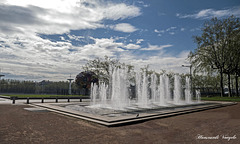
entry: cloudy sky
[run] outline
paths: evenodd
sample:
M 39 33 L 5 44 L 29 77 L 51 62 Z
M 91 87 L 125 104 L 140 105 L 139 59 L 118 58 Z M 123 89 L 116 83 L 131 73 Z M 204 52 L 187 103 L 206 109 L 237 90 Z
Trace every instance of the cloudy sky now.
M 232 15 L 240 17 L 240 0 L 234 0 L 150 0 L 0 0 L 0 67 L 6 79 L 34 80 L 38 81 L 45 80 L 66 80 L 71 73 L 75 77 L 78 73 L 82 71 L 81 66 L 90 60 L 100 57 L 108 56 L 126 63 L 134 65 L 137 68 L 149 65 L 151 69 L 158 71 L 162 69 L 175 72 L 186 73 L 190 69 L 181 67 L 182 64 L 189 64 L 186 60 L 188 53 L 196 48 L 192 36 L 201 34 L 201 28 L 204 22 L 213 17 L 223 18 Z

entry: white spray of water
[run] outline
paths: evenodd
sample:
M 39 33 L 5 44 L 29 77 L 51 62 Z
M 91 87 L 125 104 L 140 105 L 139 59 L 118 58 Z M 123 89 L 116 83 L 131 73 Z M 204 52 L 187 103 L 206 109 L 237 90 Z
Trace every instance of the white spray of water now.
M 91 101 L 92 104 L 90 105 L 96 105 L 97 95 L 98 95 L 97 90 L 98 92 L 98 86 L 96 84 L 92 83 L 91 86 L 91 95 L 90 95 L 92 102 Z
M 201 101 L 201 95 L 200 90 L 196 90 L 195 93 L 196 91 L 196 99 L 198 103 Z
M 172 101 L 170 89 L 170 81 L 168 76 L 167 75 L 163 75 L 165 76 L 165 86 L 166 96 L 165 94 L 167 102 L 171 102 Z
M 177 104 L 181 104 L 182 102 L 181 103 L 182 99 L 182 90 L 181 79 L 179 75 L 175 75 L 174 78 L 174 103 Z
M 127 71 L 126 69 L 122 69 L 116 68 L 113 70 L 112 79 L 112 92 L 111 99 L 112 107 L 113 107 L 117 109 L 123 109 L 123 108 L 128 106 L 129 102 L 129 98 L 128 87 L 130 86 L 127 77 Z
M 101 105 L 104 106 L 102 107 L 107 106 L 107 96 L 108 92 L 107 94 L 108 89 L 108 85 L 104 84 L 106 83 L 101 83 L 99 86 L 99 94 L 101 101 Z
M 161 106 L 165 106 L 166 104 L 165 100 L 166 90 L 165 85 L 166 87 L 165 82 L 165 80 L 164 75 L 160 75 L 160 84 L 158 89 L 160 98 L 158 99 L 160 100 L 159 103 Z
M 192 103 L 192 95 L 191 91 L 190 78 L 188 77 L 186 77 L 185 91 L 185 99 L 186 103 L 190 103 L 188 104 Z
M 148 89 L 148 77 L 145 72 L 143 74 L 139 73 L 137 73 L 136 78 L 137 99 L 137 102 L 140 107 L 147 107 L 148 105 L 149 94 Z
M 181 79 L 179 75 L 174 75 L 174 86 L 173 95 L 172 97 L 170 89 L 171 87 L 169 78 L 166 74 L 160 75 L 159 80 L 156 74 L 147 75 L 146 72 L 140 73 L 141 72 L 136 73 L 135 78 L 135 91 L 136 95 L 134 100 L 129 99 L 129 94 L 130 82 L 128 76 L 127 68 L 120 69 L 118 68 L 112 68 L 114 69 L 109 69 L 110 73 L 109 86 L 102 81 L 99 85 L 95 84 L 91 84 L 91 92 L 92 106 L 97 105 L 97 107 L 106 107 L 114 109 L 124 109 L 133 105 L 140 107 L 151 107 L 155 104 L 162 106 L 166 106 L 169 104 L 173 104 L 177 105 L 182 104 L 188 104 L 193 103 L 190 83 L 190 79 L 186 76 L 185 95 L 185 101 L 183 100 L 182 95 L 182 88 Z M 196 91 L 197 97 L 197 101 L 200 101 L 200 91 Z M 131 105 L 129 104 L 131 100 Z
M 157 91 L 158 93 L 157 88 L 157 77 L 155 73 L 154 72 L 151 76 L 151 81 L 150 85 L 151 91 L 151 100 L 152 102 L 156 102 L 157 94 L 158 96 Z

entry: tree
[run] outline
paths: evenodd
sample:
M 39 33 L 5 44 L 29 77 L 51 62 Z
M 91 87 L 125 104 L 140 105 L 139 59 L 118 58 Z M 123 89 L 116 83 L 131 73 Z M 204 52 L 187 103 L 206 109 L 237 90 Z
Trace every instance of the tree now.
M 228 56 L 227 56 L 225 68 L 224 66 L 223 71 L 226 75 L 227 73 L 228 81 L 228 88 L 229 92 L 228 94 L 230 98 L 232 96 L 231 85 L 231 75 L 235 74 L 237 69 L 236 67 L 238 66 L 239 62 L 239 56 L 240 52 L 239 41 L 240 27 L 239 18 L 235 18 L 233 15 L 232 17 L 230 17 L 224 21 L 224 30 L 226 33 L 226 47 Z
M 127 66 L 128 72 L 131 72 L 133 70 L 133 66 L 131 65 L 127 65 L 124 63 L 120 63 L 118 60 L 112 59 L 107 56 L 106 55 L 104 59 L 98 58 L 89 61 L 81 68 L 85 71 L 89 71 L 94 72 L 99 80 L 100 81 L 108 83 L 109 81 L 110 75 L 112 72 L 112 68 L 116 67 L 121 68 L 126 68 Z
M 221 97 L 222 96 L 224 95 L 223 74 L 225 73 L 229 73 L 229 75 L 232 71 L 232 66 L 230 66 L 230 61 L 231 61 L 237 57 L 234 54 L 230 59 L 230 55 L 232 54 L 231 50 L 233 49 L 232 45 L 233 41 L 233 37 L 235 36 L 236 31 L 239 31 L 239 19 L 234 17 L 235 16 L 232 16 L 226 19 L 221 19 L 213 18 L 209 21 L 206 21 L 203 28 L 202 29 L 202 35 L 200 36 L 195 36 L 194 39 L 198 46 L 193 53 L 191 51 L 188 57 L 190 61 L 190 63 L 194 66 L 196 71 L 200 71 L 202 70 L 210 73 L 215 71 L 219 72 L 220 76 Z
M 231 71 L 234 76 L 235 74 L 235 85 L 236 95 L 239 96 L 238 80 L 240 73 L 240 34 L 239 29 L 238 27 L 238 31 L 235 36 L 234 38 L 233 36 L 232 49 L 232 55 L 234 55 L 234 60 L 233 58 L 232 63 L 230 60 L 230 64 L 231 63 L 233 64 L 232 69 L 232 71 Z
M 89 92 L 90 86 L 91 88 L 91 83 L 97 83 L 98 81 L 97 75 L 93 72 L 89 71 L 85 71 L 80 73 L 76 76 L 75 82 L 80 88 L 84 88 L 86 90 L 85 93 L 86 94 L 90 93 Z

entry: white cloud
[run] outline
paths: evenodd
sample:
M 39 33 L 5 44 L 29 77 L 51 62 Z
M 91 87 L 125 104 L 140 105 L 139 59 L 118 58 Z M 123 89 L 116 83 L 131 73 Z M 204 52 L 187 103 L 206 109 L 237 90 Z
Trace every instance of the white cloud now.
M 24 35 L 20 34 L 17 36 L 10 37 L 4 34 L 0 34 L 0 41 L 4 41 L 0 44 L 4 47 L 0 54 L 0 67 L 4 68 L 3 70 L 7 75 L 5 76 L 10 76 L 14 77 L 18 79 L 28 79 L 35 80 L 39 81 L 44 79 L 55 80 L 66 80 L 71 72 L 72 75 L 77 75 L 81 70 L 81 66 L 86 63 L 87 60 L 91 60 L 97 57 L 103 57 L 106 55 L 113 58 L 120 58 L 120 62 L 125 62 L 133 65 L 137 68 L 143 67 L 145 65 L 149 64 L 151 68 L 156 70 L 165 69 L 178 72 L 182 70 L 181 65 L 182 64 L 186 63 L 185 59 L 186 53 L 182 53 L 178 56 L 174 56 L 170 55 L 164 51 L 164 48 L 170 47 L 173 45 L 153 45 L 149 44 L 148 48 L 141 48 L 139 45 L 131 43 L 126 44 L 122 42 L 116 42 L 120 39 L 108 38 L 97 38 L 91 37 L 94 43 L 81 46 L 77 47 L 68 42 L 53 42 L 39 37 L 34 35 L 30 35 L 27 37 Z M 152 56 L 148 56 L 143 53 L 142 55 L 135 55 L 134 52 L 136 50 L 150 50 L 155 51 Z M 74 51 L 70 51 L 71 48 Z
M 79 36 L 67 34 L 67 37 L 68 35 L 69 39 L 79 41 L 84 38 L 83 36 Z
M 124 4 L 124 3 L 119 4 L 115 4 L 111 3 L 107 5 L 102 9 L 102 12 L 105 18 L 108 19 L 113 20 L 124 19 L 128 18 L 135 17 L 139 16 L 141 13 L 139 8 L 135 6 L 129 5 Z
M 64 41 L 65 41 L 65 38 L 62 36 L 60 36 L 60 39 Z
M 169 54 L 162 51 L 155 52 L 155 55 L 151 56 L 141 55 L 134 55 L 131 53 L 121 53 L 120 57 L 120 61 L 123 62 L 133 65 L 134 65 L 135 69 L 138 70 L 143 67 L 147 65 L 149 65 L 149 68 L 158 72 L 161 72 L 161 70 L 167 70 L 168 72 L 172 71 L 170 72 L 184 73 L 189 72 L 189 69 L 182 68 L 182 64 L 187 64 L 186 57 L 187 51 L 182 52 L 176 56 L 170 55 Z
M 82 0 L 76 5 L 76 0 L 21 0 L 5 0 L 0 2 L 0 17 L 1 21 L 0 26 L 0 66 L 6 74 L 6 78 L 28 79 L 40 81 L 44 79 L 55 80 L 66 80 L 69 76 L 69 74 L 76 75 L 81 71 L 81 67 L 87 60 L 91 60 L 97 57 L 103 57 L 107 55 L 113 58 L 119 57 L 124 62 L 132 64 L 136 67 L 149 64 L 158 69 L 168 64 L 175 65 L 182 63 L 185 58 L 172 56 L 165 52 L 164 49 L 173 45 L 150 45 L 146 48 L 141 48 L 140 44 L 145 40 L 141 39 L 135 40 L 129 43 L 125 43 L 126 37 L 106 38 L 87 37 L 93 42 L 80 46 L 74 46 L 71 41 L 81 41 L 87 38 L 81 35 L 75 35 L 68 33 L 72 30 L 94 29 L 101 28 L 107 28 L 104 24 L 105 19 L 112 21 L 132 18 L 141 15 L 141 9 L 134 5 L 128 5 L 124 3 L 116 3 L 97 0 L 86 1 Z M 111 27 L 115 30 L 130 33 L 138 29 L 127 23 L 120 23 Z M 65 34 L 58 37 L 61 41 L 52 41 L 48 39 L 40 37 L 39 34 Z M 135 55 L 136 50 L 142 54 L 141 50 L 145 50 L 154 51 L 154 56 Z M 159 34 L 166 31 L 159 30 Z
M 131 33 L 137 30 L 135 27 L 130 24 L 126 23 L 122 23 L 118 24 L 114 26 L 110 26 L 110 28 L 114 29 L 114 30 L 123 32 L 127 33 Z
M 95 41 L 94 47 L 102 48 L 112 51 L 124 51 L 120 48 L 125 44 L 121 43 L 115 42 L 115 40 L 111 38 L 110 39 L 104 38 L 99 39 L 95 38 L 95 39 L 93 38 Z
M 160 32 L 156 29 L 154 29 L 154 32 L 158 33 Z
M 1 21 L 0 27 L 0 31 L 2 31 L 10 33 L 16 31 L 24 33 L 25 31 L 29 31 L 33 33 L 50 34 L 61 34 L 69 32 L 71 30 L 89 29 L 104 28 L 104 26 L 102 23 L 104 19 L 112 20 L 125 19 L 135 17 L 141 15 L 140 8 L 132 5 L 128 5 L 124 3 L 118 3 L 99 1 L 101 0 L 82 1 L 77 5 L 75 0 L 50 0 L 52 1 L 44 0 L 39 1 L 37 0 L 27 0 L 23 1 L 11 0 L 7 0 L 5 5 L 1 4 L 0 7 L 1 12 L 0 17 Z M 134 28 L 133 26 L 130 28 Z
M 168 34 L 173 35 L 174 35 L 177 28 L 178 27 L 170 27 L 164 30 L 160 30 L 154 29 L 154 32 L 159 34 L 158 35 L 158 36 L 162 36 L 165 32 L 168 32 Z
M 166 31 L 170 31 L 176 29 L 178 27 L 169 27 L 171 28 L 167 28 Z
M 113 39 L 101 38 L 90 38 L 94 42 L 80 47 L 73 46 L 71 42 L 72 40 L 79 41 L 86 39 L 86 37 L 72 35 L 68 33 L 72 30 L 78 30 L 104 28 L 104 20 L 108 20 L 113 21 L 118 20 L 129 19 L 141 15 L 141 9 L 137 6 L 120 3 L 98 0 L 85 1 L 81 0 L 76 5 L 76 0 L 25 0 L 21 1 L 17 0 L 5 0 L 0 2 L 0 17 L 1 21 L 0 26 L 0 44 L 1 48 L 0 59 L 0 67 L 2 67 L 7 75 L 21 79 L 31 78 L 35 80 L 49 79 L 50 80 L 65 80 L 66 75 L 68 77 L 70 72 L 73 74 L 77 74 L 80 70 L 82 65 L 88 60 L 97 57 L 102 57 L 106 55 L 115 57 L 116 53 L 124 52 L 125 44 L 117 42 Z M 59 36 L 60 41 L 51 41 L 40 37 L 41 34 L 66 34 L 66 36 Z M 118 25 L 116 29 L 127 32 L 131 32 L 136 30 L 133 25 L 128 24 L 127 30 L 121 30 Z
M 97 57 L 103 57 L 107 55 L 114 58 L 117 53 L 121 53 L 125 51 L 123 48 L 131 45 L 126 45 L 123 43 L 116 42 L 115 39 L 101 38 L 90 38 L 95 42 L 92 44 L 88 44 L 81 47 L 77 47 L 68 42 L 58 42 L 60 41 L 53 42 L 39 37 L 34 35 L 30 35 L 27 37 L 24 35 L 20 34 L 17 36 L 10 37 L 4 34 L 0 34 L 0 38 L 2 49 L 0 56 L 0 67 L 4 68 L 4 72 L 8 75 L 16 76 L 17 75 L 22 77 L 19 79 L 28 79 L 26 78 L 37 80 L 47 79 L 52 80 L 65 80 L 65 77 L 69 75 L 69 73 L 76 74 L 80 72 L 81 66 L 87 61 L 85 60 L 93 59 Z
M 181 28 L 180 31 L 185 31 L 185 28 Z
M 165 30 L 160 30 L 154 29 L 154 32 L 158 34 L 157 36 L 161 37 L 165 32 Z
M 201 28 L 193 28 L 189 30 L 192 32 L 197 31 L 199 31 L 201 30 Z
M 137 39 L 137 40 L 136 44 L 140 44 L 145 40 L 141 39 Z
M 188 14 L 182 15 L 178 13 L 176 15 L 177 17 L 182 18 L 186 18 L 203 19 L 208 19 L 214 17 L 224 17 L 234 15 L 238 17 L 240 17 L 240 7 L 238 6 L 236 7 L 235 7 L 228 9 L 217 10 L 211 9 L 204 9 L 194 14 Z
M 147 48 L 142 48 L 141 50 L 149 51 L 156 50 L 161 50 L 168 47 L 172 47 L 174 45 L 167 44 L 169 45 L 163 45 L 159 46 L 157 45 L 153 45 L 149 44 Z
M 136 1 L 143 6 L 144 8 L 145 6 L 145 8 L 150 6 L 150 4 L 146 4 L 142 1 Z
M 125 46 L 125 48 L 130 49 L 137 49 L 142 48 L 138 45 L 134 44 L 129 44 Z
M 166 31 L 164 30 L 160 30 L 154 29 L 154 32 L 157 33 L 164 33 Z

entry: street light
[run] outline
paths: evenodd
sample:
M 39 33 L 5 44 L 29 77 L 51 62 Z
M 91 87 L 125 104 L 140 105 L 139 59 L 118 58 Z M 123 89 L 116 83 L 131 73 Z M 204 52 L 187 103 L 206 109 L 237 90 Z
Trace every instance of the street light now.
M 71 92 L 71 81 L 75 79 L 73 79 L 72 80 L 71 75 L 70 73 L 70 78 L 66 80 L 70 81 L 69 82 L 69 93 L 68 91 L 69 95 L 73 94 Z
M 185 66 L 187 65 L 182 65 L 182 67 L 189 67 L 190 69 L 190 76 L 192 76 L 192 65 L 189 65 Z
M 0 74 L 0 81 L 2 76 L 3 78 L 5 75 Z M 0 72 L 1 74 L 1 70 L 0 68 Z
M 0 74 L 0 86 L 1 84 L 1 77 L 4 77 L 5 75 Z M 0 71 L 1 73 L 1 68 Z
M 182 65 L 182 67 L 189 67 L 190 69 L 190 75 L 191 85 L 191 89 L 193 93 L 192 80 L 192 65 Z
M 0 73 L 0 81 L 2 76 L 3 77 L 6 75 L 1 75 Z

